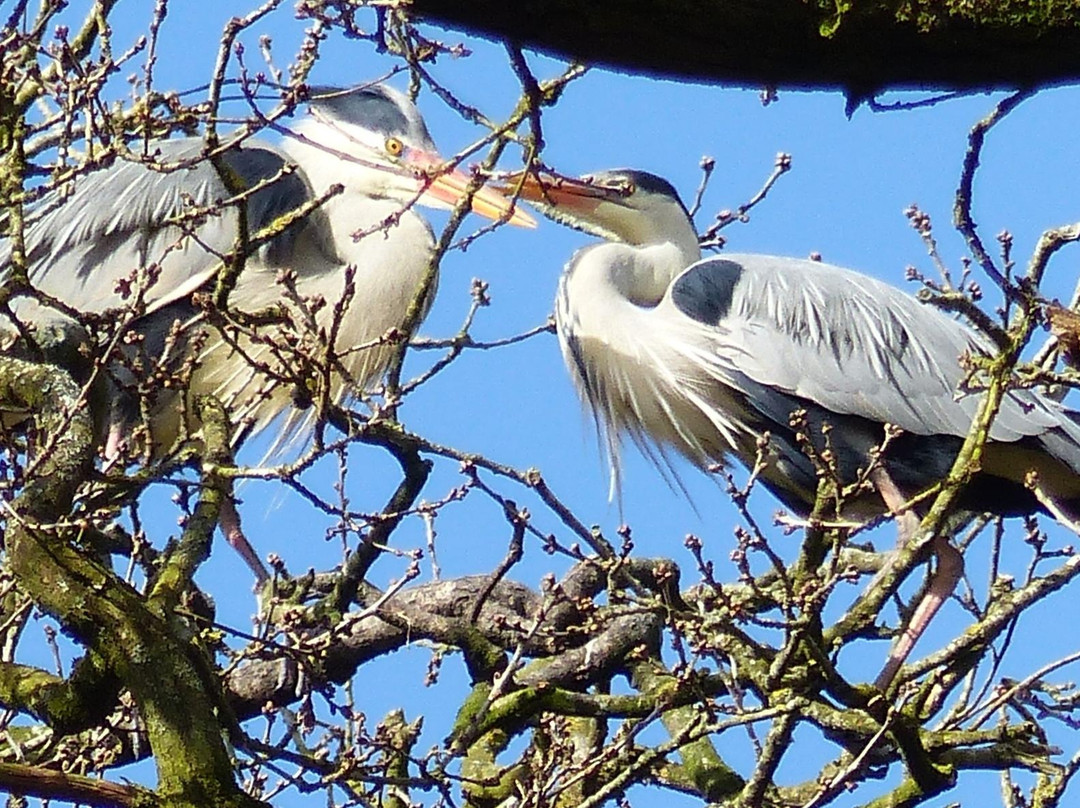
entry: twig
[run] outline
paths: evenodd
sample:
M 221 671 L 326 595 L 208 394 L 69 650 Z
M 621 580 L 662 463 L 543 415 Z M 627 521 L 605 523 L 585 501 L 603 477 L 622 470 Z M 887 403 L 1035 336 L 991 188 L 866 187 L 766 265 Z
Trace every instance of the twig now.
M 725 239 L 719 235 L 719 231 L 736 221 L 745 221 L 749 211 L 765 199 L 772 188 L 783 174 L 791 170 L 792 164 L 791 155 L 784 153 L 779 153 L 776 158 L 773 170 L 757 193 L 749 200 L 738 207 L 735 213 L 728 211 L 722 211 L 716 215 L 716 221 L 699 236 L 699 244 L 703 249 L 714 248 L 720 248 L 725 244 Z

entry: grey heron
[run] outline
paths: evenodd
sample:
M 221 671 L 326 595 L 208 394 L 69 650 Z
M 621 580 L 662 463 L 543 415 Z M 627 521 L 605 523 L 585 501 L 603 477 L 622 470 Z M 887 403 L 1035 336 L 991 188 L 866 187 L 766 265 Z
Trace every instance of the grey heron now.
M 522 197 L 538 204 L 548 216 L 607 238 L 576 252 L 559 282 L 555 314 L 562 353 L 577 388 L 601 424 L 617 485 L 620 437 L 625 435 L 656 460 L 671 448 L 704 470 L 732 456 L 753 467 L 765 432 L 771 457 L 760 479 L 787 507 L 805 516 L 814 504 L 818 470 L 799 443 L 791 417 L 798 410 L 820 452 L 824 424 L 841 484 L 854 485 L 861 469 L 871 470 L 873 489 L 846 503 L 845 517 L 863 518 L 888 512 L 901 516 L 900 537 L 913 533 L 919 522 L 907 508 L 910 499 L 941 480 L 949 471 L 976 412 L 978 395 L 957 396 L 965 375 L 961 356 L 993 353 L 989 340 L 935 308 L 873 278 L 821 262 L 765 255 L 729 254 L 703 259 L 691 217 L 670 182 L 646 172 L 614 169 L 574 180 L 528 176 L 519 184 Z M 1040 506 L 1023 480 L 1034 469 L 1046 493 L 1065 510 L 1080 513 L 1080 416 L 1034 390 L 1014 389 L 1005 396 L 982 456 L 981 469 L 964 493 L 964 508 L 1008 515 L 1034 512 Z M 932 542 L 939 563 L 928 593 L 913 614 L 876 683 L 887 687 L 921 632 L 962 575 L 962 559 L 945 536 Z M 885 439 L 886 423 L 902 430 L 874 463 L 871 459 Z
M 240 434 L 261 430 L 277 420 L 286 436 L 303 430 L 314 422 L 314 408 L 293 407 L 294 398 L 338 403 L 369 390 L 380 377 L 400 341 L 386 337 L 402 327 L 432 260 L 435 243 L 431 227 L 414 209 L 414 203 L 449 209 L 466 194 L 471 176 L 444 164 L 413 101 L 387 85 L 372 84 L 351 89 L 311 88 L 307 114 L 280 128 L 285 135 L 278 147 L 249 138 L 229 145 L 212 161 L 201 138 L 151 141 L 145 161 L 126 160 L 78 178 L 72 187 L 49 192 L 28 214 L 24 235 L 28 277 L 34 288 L 76 311 L 117 321 L 125 348 L 110 353 L 106 459 L 113 459 L 138 424 L 148 429 L 148 454 L 159 457 L 181 436 L 198 428 L 189 403 L 202 393 L 221 399 Z M 30 295 L 12 300 L 13 319 L 0 324 L 9 342 L 35 332 L 45 341 L 63 342 L 80 328 L 72 314 Z M 237 260 L 238 244 L 261 233 L 266 238 L 244 257 L 224 321 L 212 322 L 196 293 L 210 291 L 223 267 Z M 533 219 L 513 210 L 500 194 L 483 187 L 470 199 L 474 212 L 530 227 Z M 222 529 L 261 580 L 267 573 L 242 536 L 231 502 L 222 517 Z M 233 327 L 229 317 L 264 312 L 283 306 L 285 316 L 256 329 Z M 11 239 L 0 244 L 0 278 L 10 274 Z M 308 214 L 290 224 L 289 217 L 307 206 Z M 432 287 L 422 308 L 430 306 Z

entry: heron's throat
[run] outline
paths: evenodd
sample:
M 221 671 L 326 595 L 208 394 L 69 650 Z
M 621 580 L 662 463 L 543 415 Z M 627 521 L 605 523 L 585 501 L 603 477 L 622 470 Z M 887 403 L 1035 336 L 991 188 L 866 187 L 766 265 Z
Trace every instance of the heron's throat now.
M 674 249 L 679 257 L 669 259 L 679 272 L 701 258 L 699 240 L 691 218 L 681 204 L 661 197 L 645 200 L 652 203 L 644 209 L 628 208 L 618 209 L 617 214 L 610 217 L 612 228 L 618 240 L 644 251 L 653 248 Z
M 663 298 L 674 279 L 699 257 L 696 246 L 692 255 L 688 255 L 685 249 L 671 242 L 663 242 L 641 247 L 631 247 L 627 245 L 606 245 L 610 247 L 621 247 L 620 254 L 607 265 L 609 281 L 622 297 L 637 305 L 650 308 L 656 306 Z

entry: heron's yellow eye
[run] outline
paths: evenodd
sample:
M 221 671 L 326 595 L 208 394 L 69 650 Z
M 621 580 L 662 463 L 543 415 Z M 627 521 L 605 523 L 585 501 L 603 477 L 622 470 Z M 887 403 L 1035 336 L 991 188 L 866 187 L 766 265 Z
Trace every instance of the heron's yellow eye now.
M 404 145 L 401 140 L 395 137 L 388 137 L 385 142 L 384 147 L 388 154 L 393 157 L 397 157 L 401 155 L 404 150 Z

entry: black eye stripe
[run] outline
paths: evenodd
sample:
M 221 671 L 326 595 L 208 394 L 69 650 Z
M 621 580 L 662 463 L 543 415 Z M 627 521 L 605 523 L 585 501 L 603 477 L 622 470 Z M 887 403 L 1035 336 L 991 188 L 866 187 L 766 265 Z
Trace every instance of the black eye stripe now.
M 430 135 L 415 105 L 405 96 L 389 87 L 377 84 L 360 88 L 346 89 L 322 86 L 313 86 L 309 103 L 313 112 L 319 113 L 329 119 L 360 126 L 385 138 L 393 138 L 418 145 L 427 150 L 435 151 Z

